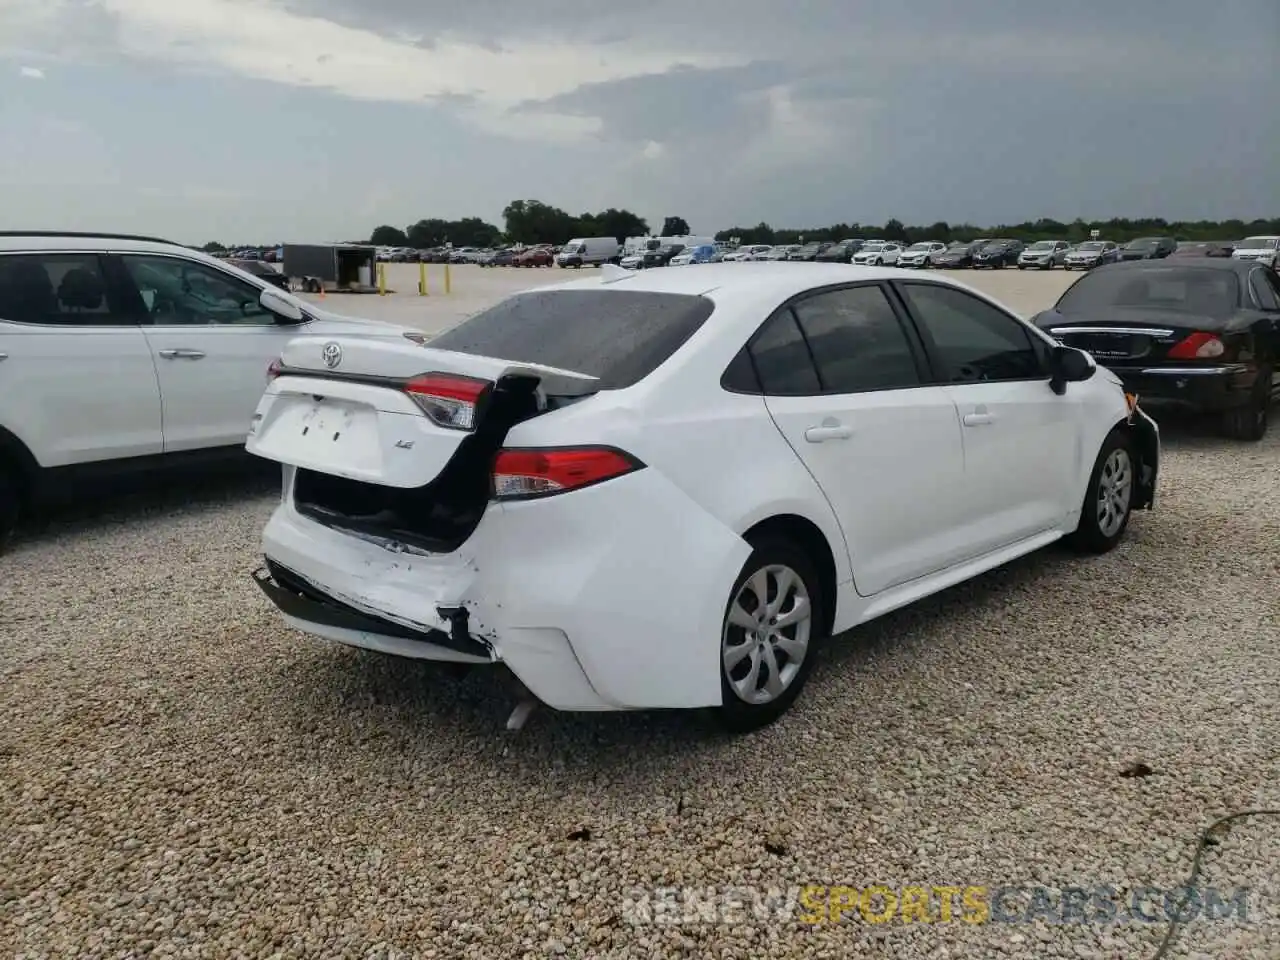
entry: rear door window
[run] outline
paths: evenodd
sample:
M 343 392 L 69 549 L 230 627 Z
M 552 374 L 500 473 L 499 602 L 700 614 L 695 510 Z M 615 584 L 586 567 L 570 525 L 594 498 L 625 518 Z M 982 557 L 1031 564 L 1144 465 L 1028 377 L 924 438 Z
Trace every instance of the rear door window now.
M 428 342 L 432 348 L 501 359 L 518 363 L 535 363 L 597 377 L 600 390 L 622 389 L 638 383 L 673 355 L 707 321 L 715 307 L 710 299 L 694 295 L 618 290 L 534 291 L 516 295 L 476 315 Z
M 120 310 L 103 275 L 100 257 L 94 253 L 49 253 L 0 256 L 0 320 L 29 324 L 86 326 L 132 325 L 134 321 Z
M 919 386 L 921 380 L 907 336 L 882 289 L 877 286 L 863 286 L 824 292 L 796 302 L 793 309 L 807 340 L 824 392 L 841 394 Z

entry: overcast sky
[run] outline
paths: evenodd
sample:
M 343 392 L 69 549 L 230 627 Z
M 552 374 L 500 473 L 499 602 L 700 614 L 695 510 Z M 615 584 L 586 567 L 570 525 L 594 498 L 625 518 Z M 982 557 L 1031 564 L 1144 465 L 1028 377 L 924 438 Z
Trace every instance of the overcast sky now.
M 0 227 L 147 231 L 185 242 L 313 240 L 366 236 L 375 224 L 478 215 L 497 223 L 508 200 L 534 197 L 578 213 L 614 206 L 632 208 L 658 228 L 664 215 L 682 215 L 700 232 L 765 220 L 776 226 L 949 220 L 988 224 L 1040 217 L 1248 218 L 1280 214 L 1280 0 L 882 0 L 595 0 L 0 0 Z

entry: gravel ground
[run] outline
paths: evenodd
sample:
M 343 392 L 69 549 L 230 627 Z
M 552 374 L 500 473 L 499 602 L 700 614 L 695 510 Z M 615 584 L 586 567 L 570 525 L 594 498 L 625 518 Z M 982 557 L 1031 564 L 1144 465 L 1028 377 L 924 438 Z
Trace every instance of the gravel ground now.
M 19 956 L 383 957 L 922 957 L 1149 958 L 1163 933 L 1161 924 L 868 923 L 855 912 L 840 925 L 728 909 L 715 918 L 648 909 L 638 891 L 660 888 L 923 885 L 1175 887 L 1186 880 L 1196 835 L 1213 819 L 1240 807 L 1280 807 L 1280 616 L 1275 587 L 1280 568 L 1280 431 L 1255 447 L 1229 443 L 1190 425 L 1169 424 L 1159 509 L 1135 517 L 1127 541 L 1109 556 L 1085 560 L 1053 548 L 857 630 L 829 647 L 793 715 L 753 737 L 728 740 L 694 715 L 536 715 L 518 735 L 501 729 L 512 702 L 494 673 L 450 677 L 431 667 L 319 644 L 286 630 L 248 578 L 276 489 L 258 476 L 183 484 L 61 516 L 0 560 L 0 953 Z M 1202 883 L 1249 889 L 1249 922 L 1196 920 L 1184 929 L 1169 957 L 1273 959 L 1280 955 L 1280 818 L 1236 823 L 1209 852 Z M 1150 776 L 1121 776 L 1139 762 Z

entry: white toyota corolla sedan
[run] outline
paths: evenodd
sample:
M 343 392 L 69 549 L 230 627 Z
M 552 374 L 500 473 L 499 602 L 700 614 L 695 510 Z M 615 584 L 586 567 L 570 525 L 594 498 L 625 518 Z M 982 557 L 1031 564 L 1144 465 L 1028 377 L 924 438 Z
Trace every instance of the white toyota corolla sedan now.
M 507 666 L 529 693 L 517 714 L 536 701 L 564 711 L 715 707 L 729 726 L 744 731 L 772 721 L 793 704 L 827 638 L 1067 536 L 1087 552 L 1106 552 L 1122 538 L 1132 511 L 1153 506 L 1160 455 L 1158 430 L 1111 374 L 1082 352 L 1062 346 L 994 301 L 947 277 L 837 264 L 750 263 L 634 273 L 607 266 L 599 276 L 515 295 L 423 345 L 349 337 L 302 337 L 289 344 L 254 418 L 247 449 L 284 465 L 283 498 L 264 531 L 265 567 L 254 576 L 291 626 L 331 641 L 412 658 Z

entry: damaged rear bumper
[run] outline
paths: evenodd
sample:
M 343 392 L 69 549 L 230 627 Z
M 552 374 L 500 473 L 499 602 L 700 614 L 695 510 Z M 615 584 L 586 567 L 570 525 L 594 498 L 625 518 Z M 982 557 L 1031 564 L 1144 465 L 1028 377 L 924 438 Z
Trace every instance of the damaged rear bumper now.
M 377 650 L 420 658 L 470 663 L 489 663 L 497 659 L 490 644 L 470 635 L 467 610 L 460 608 L 439 608 L 441 616 L 451 622 L 450 631 L 429 628 L 416 629 L 359 610 L 331 596 L 295 572 L 268 558 L 263 567 L 253 573 L 253 578 L 261 590 L 294 626 L 338 641 Z
M 299 513 L 288 498 L 277 507 L 263 532 L 263 553 L 270 565 L 258 585 L 297 630 L 337 642 L 409 658 L 501 663 L 541 702 L 558 710 L 591 711 L 712 707 L 721 701 L 719 642 L 725 599 L 751 547 L 655 470 L 645 470 L 573 492 L 571 496 L 490 505 L 466 545 L 451 553 L 439 553 L 331 527 Z

